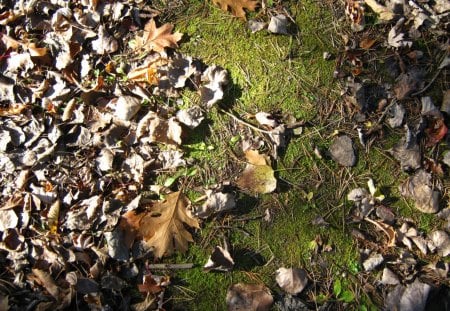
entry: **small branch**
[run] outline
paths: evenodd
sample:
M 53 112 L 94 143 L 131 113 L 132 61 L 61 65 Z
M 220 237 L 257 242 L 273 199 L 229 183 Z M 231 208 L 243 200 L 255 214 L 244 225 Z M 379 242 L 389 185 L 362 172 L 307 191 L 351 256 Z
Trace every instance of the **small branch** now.
M 149 269 L 162 270 L 173 270 L 186 269 L 190 269 L 194 267 L 194 264 L 192 263 L 187 263 L 185 264 L 149 264 L 148 267 Z
M 264 130 L 257 127 L 239 118 L 233 114 L 229 112 L 222 109 L 218 109 L 222 112 L 231 117 L 236 121 L 242 124 L 251 128 L 252 129 L 262 133 L 270 134 L 273 132 L 265 130 Z

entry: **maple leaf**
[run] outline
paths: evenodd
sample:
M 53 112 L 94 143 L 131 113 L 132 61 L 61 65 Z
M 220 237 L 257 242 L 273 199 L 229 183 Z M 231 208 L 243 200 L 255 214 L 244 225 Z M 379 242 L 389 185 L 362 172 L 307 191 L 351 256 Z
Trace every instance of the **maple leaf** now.
M 137 47 L 149 52 L 152 51 L 163 52 L 165 47 L 174 48 L 178 47 L 177 43 L 182 37 L 182 33 L 178 32 L 171 34 L 174 26 L 171 24 L 165 24 L 158 28 L 156 26 L 154 19 L 152 19 L 144 26 L 144 33 L 143 37 L 139 37 L 136 39 L 137 43 Z
M 199 228 L 199 224 L 196 219 L 190 216 L 186 208 L 189 202 L 186 196 L 180 192 L 176 192 L 168 195 L 164 201 L 154 203 L 141 219 L 139 223 L 138 233 L 146 242 L 148 246 L 154 247 L 154 252 L 155 256 L 160 258 L 164 255 L 171 255 L 176 249 L 184 253 L 188 247 L 188 242 L 193 242 L 192 235 L 186 229 L 184 224 L 195 228 Z
M 244 10 L 245 9 L 246 9 L 250 11 L 255 11 L 257 4 L 258 6 L 258 1 L 254 0 L 212 0 L 212 2 L 216 5 L 220 6 L 220 7 L 223 11 L 227 11 L 230 9 L 232 14 L 237 17 L 244 19 L 246 19 L 246 14 Z

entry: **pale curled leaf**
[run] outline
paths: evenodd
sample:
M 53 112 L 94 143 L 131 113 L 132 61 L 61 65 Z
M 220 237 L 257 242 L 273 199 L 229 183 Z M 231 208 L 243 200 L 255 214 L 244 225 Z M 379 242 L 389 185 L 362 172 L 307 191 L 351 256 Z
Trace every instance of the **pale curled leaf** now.
M 17 215 L 13 209 L 8 209 L 6 210 L 0 210 L 0 231 L 3 232 L 8 229 L 12 229 L 17 227 L 19 220 L 19 219 Z
M 204 266 L 203 269 L 206 271 L 225 271 L 223 272 L 231 271 L 235 263 L 229 252 L 226 248 L 222 248 L 221 246 L 216 246 L 214 249 L 207 262 Z
M 100 25 L 98 29 L 98 39 L 93 41 L 92 42 L 92 48 L 96 53 L 101 55 L 113 53 L 117 51 L 119 46 L 119 45 L 116 39 L 109 34 L 103 25 Z
M 365 0 L 365 2 L 373 11 L 379 15 L 379 19 L 383 20 L 384 21 L 391 21 L 395 16 L 394 12 L 387 7 L 382 5 L 375 0 Z
M 195 211 L 196 216 L 201 218 L 205 218 L 213 214 L 219 213 L 225 211 L 235 208 L 236 204 L 235 197 L 232 193 L 215 192 L 212 190 L 206 190 L 206 195 L 207 199 L 205 203 Z
M 295 295 L 303 291 L 308 282 L 307 274 L 305 270 L 301 269 L 291 268 L 287 268 L 281 267 L 276 272 L 276 280 L 278 285 L 285 291 L 290 294 Z

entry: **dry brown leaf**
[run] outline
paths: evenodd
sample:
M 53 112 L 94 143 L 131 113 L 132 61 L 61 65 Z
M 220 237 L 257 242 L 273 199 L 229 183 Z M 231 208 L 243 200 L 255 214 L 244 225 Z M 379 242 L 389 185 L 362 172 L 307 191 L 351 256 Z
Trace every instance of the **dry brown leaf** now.
M 246 14 L 244 10 L 245 8 L 249 11 L 255 11 L 256 8 L 258 4 L 258 1 L 254 0 L 212 0 L 212 2 L 216 5 L 220 6 L 220 7 L 223 11 L 227 11 L 230 10 L 233 15 L 240 18 L 245 19 L 246 19 Z
M 177 48 L 178 46 L 177 42 L 182 38 L 182 33 L 178 32 L 171 34 L 174 26 L 171 24 L 165 24 L 158 28 L 156 26 L 154 19 L 152 19 L 144 26 L 144 36 L 136 38 L 137 43 L 137 47 L 144 50 L 148 52 L 153 51 L 160 52 L 164 51 L 165 47 L 173 48 Z
M 230 286 L 227 293 L 226 297 L 227 309 L 229 311 L 240 311 L 244 310 L 249 311 L 269 311 L 273 303 L 273 298 L 268 288 L 262 284 L 252 284 L 238 283 Z
M 158 71 L 158 67 L 165 65 L 168 63 L 167 59 L 159 58 L 151 61 L 143 65 L 132 70 L 127 74 L 127 78 L 135 82 L 142 82 L 147 83 L 151 85 L 157 85 L 159 80 L 157 73 Z
M 359 44 L 360 48 L 367 50 L 371 48 L 377 40 L 369 38 L 364 38 Z
M 193 242 L 192 236 L 185 228 L 184 223 L 190 227 L 199 228 L 199 222 L 189 214 L 187 207 L 190 203 L 186 196 L 180 192 L 176 192 L 168 195 L 164 201 L 153 203 L 142 218 L 139 223 L 138 233 L 146 242 L 148 246 L 154 247 L 154 251 L 155 257 L 159 257 L 172 254 L 176 249 L 184 253 L 188 247 L 188 242 Z
M 51 296 L 57 300 L 59 300 L 59 292 L 60 294 L 59 288 L 55 283 L 51 276 L 48 272 L 38 269 L 32 269 L 33 274 L 37 277 L 38 282 L 49 292 Z
M 22 111 L 26 109 L 28 106 L 24 104 L 12 104 L 8 107 L 4 108 L 5 107 L 0 107 L 0 116 L 3 117 L 14 115 L 18 115 L 22 113 Z
M 397 235 L 395 230 L 394 230 L 392 226 L 386 224 L 380 221 L 376 221 L 366 217 L 367 218 L 363 218 L 370 223 L 371 223 L 381 230 L 386 234 L 388 238 L 388 242 L 387 246 L 390 247 L 391 247 L 395 246 L 396 238 Z

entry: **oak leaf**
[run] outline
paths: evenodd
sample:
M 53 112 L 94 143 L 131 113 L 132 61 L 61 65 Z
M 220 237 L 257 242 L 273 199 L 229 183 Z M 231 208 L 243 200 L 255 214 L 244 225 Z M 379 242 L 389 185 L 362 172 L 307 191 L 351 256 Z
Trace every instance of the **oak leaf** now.
M 255 11 L 257 4 L 258 6 L 258 1 L 254 0 L 212 0 L 212 2 L 216 5 L 220 6 L 220 8 L 224 11 L 232 10 L 231 11 L 231 13 L 235 16 L 244 19 L 246 19 L 246 14 L 244 10 L 245 8 L 249 11 Z
M 186 229 L 184 223 L 190 227 L 199 228 L 199 222 L 189 214 L 187 208 L 189 201 L 185 195 L 180 192 L 177 192 L 167 195 L 164 201 L 154 203 L 142 218 L 139 223 L 139 233 L 146 242 L 148 246 L 154 247 L 154 251 L 155 257 L 159 257 L 172 254 L 176 249 L 184 253 L 188 247 L 188 242 L 193 242 L 192 235 Z
M 137 47 L 149 52 L 152 51 L 163 52 L 165 47 L 174 48 L 178 47 L 177 43 L 182 37 L 182 33 L 178 32 L 171 34 L 174 26 L 171 24 L 165 24 L 158 28 L 156 26 L 154 19 L 152 19 L 144 26 L 144 35 L 136 39 L 137 43 Z

